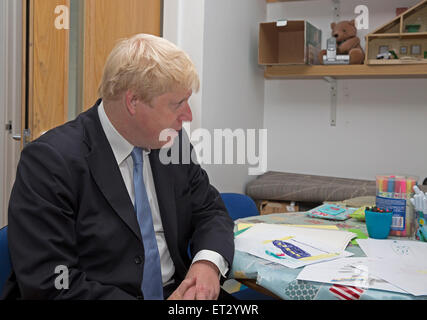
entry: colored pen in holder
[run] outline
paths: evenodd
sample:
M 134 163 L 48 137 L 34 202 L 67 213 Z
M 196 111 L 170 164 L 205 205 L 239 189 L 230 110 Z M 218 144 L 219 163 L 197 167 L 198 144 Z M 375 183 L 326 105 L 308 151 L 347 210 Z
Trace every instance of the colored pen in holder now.
M 417 240 L 424 241 L 422 242 L 427 242 L 427 232 L 426 217 L 423 211 L 416 211 L 416 233 L 415 235 Z
M 397 175 L 378 175 L 376 178 L 376 205 L 379 207 L 392 210 L 393 214 L 390 235 L 403 237 L 414 238 L 415 234 L 415 214 L 413 209 L 409 202 L 410 197 L 413 195 L 413 188 L 418 178 L 413 176 Z
M 427 194 L 425 194 L 416 186 L 414 186 L 415 195 L 410 200 L 414 208 L 415 214 L 415 239 L 422 241 L 427 242 L 427 227 L 426 223 L 427 213 Z
M 365 208 L 365 219 L 368 232 L 370 238 L 379 239 L 386 239 L 389 235 L 392 222 L 392 218 L 393 214 L 392 210 L 388 209 L 385 209 L 374 207 L 370 208 Z

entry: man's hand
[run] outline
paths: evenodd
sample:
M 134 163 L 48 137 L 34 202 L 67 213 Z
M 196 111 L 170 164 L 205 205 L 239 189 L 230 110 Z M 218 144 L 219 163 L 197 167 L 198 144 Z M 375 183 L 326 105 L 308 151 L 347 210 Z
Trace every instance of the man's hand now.
M 184 294 L 184 299 L 203 300 L 215 300 L 218 298 L 220 290 L 219 274 L 219 270 L 215 264 L 209 261 L 205 260 L 201 260 L 192 264 L 187 274 L 186 278 L 183 282 L 188 279 L 195 280 L 195 284 L 190 287 Z
M 167 300 L 186 300 L 186 298 L 184 296 L 188 290 L 192 287 L 195 287 L 195 282 L 196 284 L 195 278 L 186 278 L 186 279 L 182 281 L 178 288 L 171 294 Z

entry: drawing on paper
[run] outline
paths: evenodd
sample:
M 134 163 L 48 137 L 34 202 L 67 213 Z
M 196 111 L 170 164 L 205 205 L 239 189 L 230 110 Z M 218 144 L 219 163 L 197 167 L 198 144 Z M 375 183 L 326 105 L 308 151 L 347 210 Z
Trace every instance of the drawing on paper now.
M 292 268 L 296 268 L 322 261 L 334 259 L 340 256 L 346 256 L 351 255 L 344 251 L 345 246 L 354 235 L 353 233 L 334 230 L 313 229 L 309 228 L 270 224 L 256 224 L 248 230 L 235 237 L 235 249 L 239 251 L 243 251 L 263 259 Z
M 411 255 L 411 251 L 409 246 L 401 243 L 396 242 L 398 241 L 393 241 L 391 245 L 391 247 L 396 254 L 400 256 L 407 256 Z
M 375 280 L 369 277 L 369 273 L 367 269 L 364 265 L 360 265 L 356 267 L 350 264 L 346 264 L 337 270 L 337 275 L 344 275 L 341 277 L 335 277 L 331 279 L 331 283 L 348 282 L 354 282 L 355 286 L 368 288 L 371 285 L 369 284 Z
M 267 255 L 274 258 L 282 261 L 285 260 L 289 262 L 306 261 L 314 261 L 324 259 L 329 259 L 340 254 L 337 253 L 329 253 L 297 240 L 291 236 L 280 239 L 263 241 L 263 244 L 266 245 L 264 251 Z
M 312 256 L 309 253 L 300 248 L 295 245 L 291 244 L 291 243 L 279 240 L 275 240 L 271 243 L 276 247 L 278 248 L 283 252 L 281 253 L 272 253 L 276 258 L 281 259 L 287 255 L 295 259 L 299 259 L 308 257 Z

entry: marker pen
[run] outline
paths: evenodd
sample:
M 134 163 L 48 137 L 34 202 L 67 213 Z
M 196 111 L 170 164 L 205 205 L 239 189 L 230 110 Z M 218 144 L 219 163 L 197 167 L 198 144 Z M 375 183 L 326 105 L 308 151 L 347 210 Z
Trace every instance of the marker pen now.
M 422 204 L 422 208 L 420 208 L 420 210 L 422 209 L 422 211 L 425 217 L 427 217 L 427 195 L 423 197 Z
M 386 197 L 388 197 L 388 192 L 387 194 L 388 186 L 388 178 L 386 177 L 384 177 L 382 183 L 382 192 L 381 196 Z
M 409 197 L 407 197 L 407 183 L 406 179 L 402 179 L 401 184 L 401 190 L 402 198 L 409 199 Z
M 394 176 L 390 176 L 388 179 L 387 188 L 388 196 L 389 198 L 393 198 L 394 194 L 394 186 L 395 178 Z
M 377 194 L 378 196 L 382 196 L 383 192 L 383 184 L 384 178 L 385 177 L 381 176 L 377 178 Z
M 419 189 L 417 185 L 415 185 L 414 184 L 413 189 L 416 194 L 423 194 L 423 192 Z
M 406 189 L 407 187 L 408 198 L 410 197 L 413 192 L 413 188 L 415 184 L 415 179 L 411 178 L 408 178 L 407 181 L 407 185 Z
M 400 194 L 400 198 L 406 200 L 405 205 L 406 203 L 405 214 L 405 218 L 404 216 L 406 228 L 402 232 L 402 236 L 406 236 L 410 234 L 413 227 L 413 211 L 411 211 L 409 207 L 407 202 L 409 198 L 407 194 L 407 181 L 405 177 L 404 176 L 401 180 Z
M 401 197 L 402 182 L 402 178 L 398 177 L 395 178 L 394 191 L 393 198 L 398 199 L 402 198 Z M 406 188 L 406 181 L 405 183 L 405 190 Z
M 395 198 L 406 199 L 406 189 L 407 183 L 405 179 L 404 178 L 400 178 L 396 183 L 395 192 L 397 192 L 397 196 L 395 193 Z

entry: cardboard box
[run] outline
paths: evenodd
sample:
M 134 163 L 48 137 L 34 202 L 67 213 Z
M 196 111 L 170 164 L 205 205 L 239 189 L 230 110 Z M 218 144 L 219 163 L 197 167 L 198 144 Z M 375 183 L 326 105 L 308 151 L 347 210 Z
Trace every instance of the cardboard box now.
M 299 206 L 295 205 L 295 202 L 291 202 L 273 201 L 263 200 L 257 202 L 258 206 L 258 209 L 261 215 L 276 213 L 297 212 L 298 212 L 298 207 Z
M 262 65 L 310 64 L 319 64 L 318 55 L 321 50 L 321 46 L 322 34 L 321 30 L 315 27 L 308 22 L 303 20 L 293 21 L 282 20 L 277 22 L 260 23 L 259 34 L 258 62 Z

